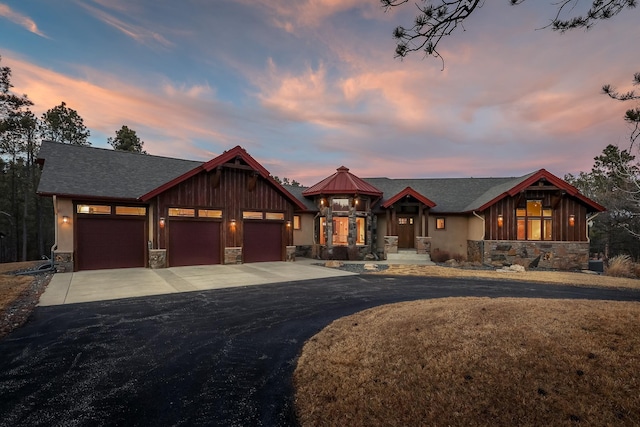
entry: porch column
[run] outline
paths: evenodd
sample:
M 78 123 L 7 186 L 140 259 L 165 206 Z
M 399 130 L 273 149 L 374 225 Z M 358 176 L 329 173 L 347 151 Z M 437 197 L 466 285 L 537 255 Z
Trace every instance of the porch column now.
M 390 208 L 386 210 L 386 235 L 391 235 L 391 213 L 390 209 L 392 208 Z
M 419 216 L 418 220 L 419 226 L 418 234 L 420 237 L 424 237 L 423 230 L 424 230 L 423 225 L 423 211 L 424 207 L 422 203 L 419 203 L 419 207 L 418 212 L 419 210 Z

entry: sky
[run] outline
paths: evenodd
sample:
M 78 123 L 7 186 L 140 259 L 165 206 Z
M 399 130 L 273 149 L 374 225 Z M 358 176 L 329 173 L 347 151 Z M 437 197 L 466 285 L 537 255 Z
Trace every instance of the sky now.
M 562 35 L 543 28 L 555 14 L 554 0 L 533 0 L 511 7 L 506 0 L 487 0 L 454 35 L 444 39 L 439 49 L 445 62 L 416 53 L 403 60 L 394 58 L 393 28 L 411 23 L 416 11 L 413 1 L 386 13 L 377 0 L 135 0 L 0 0 L 0 65 L 11 67 L 14 92 L 30 96 L 36 116 L 64 102 L 84 119 L 93 146 L 108 148 L 107 140 L 124 124 L 135 130 L 149 154 L 206 161 L 239 144 L 274 176 L 287 177 L 310 187 L 343 165 L 360 177 L 420 178 L 519 176 L 543 168 L 559 176 L 591 170 L 593 160 L 609 143 L 627 148 L 629 130 L 622 117 L 631 105 L 612 100 L 601 93 L 602 84 L 609 83 L 621 90 L 629 90 L 634 72 L 640 71 L 640 8 L 629 10 L 588 30 L 575 30 Z

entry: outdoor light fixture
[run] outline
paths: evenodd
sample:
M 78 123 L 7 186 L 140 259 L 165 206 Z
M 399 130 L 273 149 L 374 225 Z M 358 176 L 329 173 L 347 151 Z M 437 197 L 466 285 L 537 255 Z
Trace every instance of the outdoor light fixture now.
M 286 223 L 286 227 L 289 228 L 291 227 L 291 221 L 287 221 Z
M 499 214 L 497 218 L 497 221 L 498 227 L 502 227 L 503 225 L 503 223 L 504 219 L 502 214 Z
M 63 216 L 62 221 L 65 224 L 69 223 L 69 217 L 67 216 Z
M 235 227 L 236 225 L 236 221 L 235 219 L 231 219 L 230 221 L 230 225 L 231 227 Z
M 569 214 L 569 226 L 573 227 L 574 225 L 575 227 L 575 215 L 571 214 L 570 216 Z
M 165 219 L 164 217 L 160 217 L 159 220 L 159 224 L 160 228 L 164 228 L 165 226 Z

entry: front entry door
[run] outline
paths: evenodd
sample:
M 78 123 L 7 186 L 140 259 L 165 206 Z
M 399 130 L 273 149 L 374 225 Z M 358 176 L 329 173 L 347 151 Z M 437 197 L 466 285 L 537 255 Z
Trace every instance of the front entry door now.
M 398 230 L 398 249 L 407 249 L 414 248 L 415 226 L 413 217 L 398 217 L 397 232 Z

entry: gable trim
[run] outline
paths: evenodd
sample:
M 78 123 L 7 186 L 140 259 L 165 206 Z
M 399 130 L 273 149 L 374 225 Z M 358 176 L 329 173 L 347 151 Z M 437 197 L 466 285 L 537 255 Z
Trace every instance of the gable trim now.
M 382 205 L 383 208 L 388 208 L 404 197 L 409 196 L 413 197 L 430 208 L 436 207 L 436 203 L 419 193 L 410 187 L 407 187 L 389 199 L 384 203 Z

